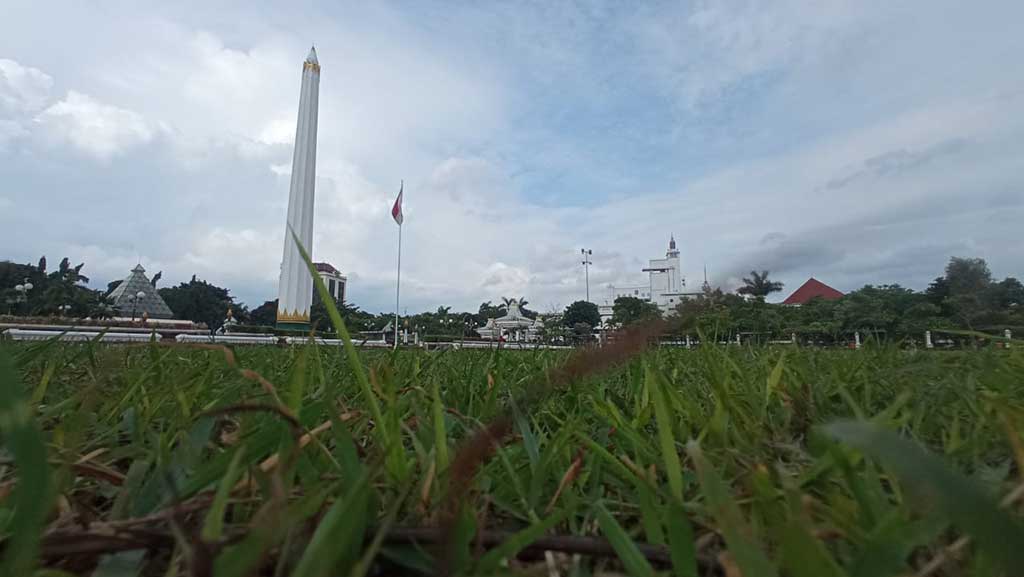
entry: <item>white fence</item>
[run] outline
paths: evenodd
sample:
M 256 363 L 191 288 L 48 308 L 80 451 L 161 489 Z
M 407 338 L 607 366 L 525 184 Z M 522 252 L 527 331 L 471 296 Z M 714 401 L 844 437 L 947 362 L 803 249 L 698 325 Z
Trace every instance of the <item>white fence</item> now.
M 99 336 L 99 342 L 112 343 L 147 342 L 153 339 L 160 340 L 160 335 L 155 333 L 94 332 L 86 331 L 66 331 L 62 332 L 41 330 L 13 329 L 7 329 L 2 334 L 4 338 L 17 341 L 43 341 L 56 338 L 61 341 L 80 342 L 96 340 Z
M 203 335 L 181 334 L 174 338 L 178 343 L 196 343 L 219 344 L 252 344 L 273 345 L 278 343 L 278 338 L 273 335 Z

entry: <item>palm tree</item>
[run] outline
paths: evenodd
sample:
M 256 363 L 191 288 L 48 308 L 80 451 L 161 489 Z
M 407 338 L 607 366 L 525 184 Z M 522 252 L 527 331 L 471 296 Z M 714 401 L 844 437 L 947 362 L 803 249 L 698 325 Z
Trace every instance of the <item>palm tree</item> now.
M 768 280 L 769 270 L 762 270 L 760 273 L 752 269 L 750 278 L 744 277 L 743 280 L 744 286 L 737 290 L 738 294 L 748 295 L 759 299 L 763 299 L 771 293 L 781 291 L 784 286 L 782 282 Z
M 502 303 L 501 308 L 507 310 L 513 301 L 517 302 L 520 307 L 521 308 L 528 304 L 529 301 L 526 300 L 524 296 L 517 299 L 513 297 L 502 297 Z
M 88 302 L 91 298 L 91 292 L 82 285 L 89 283 L 89 278 L 81 273 L 85 263 L 72 266 L 69 259 L 65 257 L 60 263 L 58 269 L 45 277 L 45 288 L 42 292 L 40 303 L 37 307 L 40 311 L 50 313 L 71 310 L 75 316 L 88 314 L 89 307 Z M 45 262 L 41 259 L 40 265 L 45 267 Z

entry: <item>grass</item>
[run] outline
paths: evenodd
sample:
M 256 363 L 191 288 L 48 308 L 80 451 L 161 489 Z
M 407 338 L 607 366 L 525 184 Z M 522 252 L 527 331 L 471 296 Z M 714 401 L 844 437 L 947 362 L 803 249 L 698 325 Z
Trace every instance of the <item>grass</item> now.
M 321 347 L 217 349 L 151 345 L 127 347 L 49 343 L 0 345 L 4 459 L 0 465 L 0 529 L 4 537 L 4 574 L 88 575 L 98 567 L 106 575 L 335 575 L 528 572 L 549 564 L 568 576 L 608 570 L 647 575 L 906 575 L 942 560 L 937 575 L 1010 575 L 1020 565 L 1024 534 L 1013 504 L 998 507 L 1002 497 L 1019 493 L 1024 452 L 1024 349 L 918 353 L 870 345 L 860 351 L 752 348 L 655 349 L 599 373 L 558 377 L 571 360 L 565 351 L 422 351 L 368 352 Z M 459 465 L 472 438 L 485 439 L 466 470 Z M 508 419 L 508 431 L 480 437 L 488 424 Z M 532 544 L 539 540 L 561 553 L 545 558 Z

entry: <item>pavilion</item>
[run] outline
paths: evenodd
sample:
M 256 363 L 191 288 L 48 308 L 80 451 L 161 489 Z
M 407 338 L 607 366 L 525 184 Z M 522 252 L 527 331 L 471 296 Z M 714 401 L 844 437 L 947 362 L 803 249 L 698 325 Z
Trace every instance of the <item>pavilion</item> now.
M 499 340 L 504 339 L 515 342 L 532 341 L 536 339 L 537 333 L 542 325 L 539 321 L 526 317 L 522 312 L 518 302 L 514 299 L 509 303 L 506 315 L 501 317 L 488 319 L 484 326 L 476 329 L 482 338 L 489 340 Z

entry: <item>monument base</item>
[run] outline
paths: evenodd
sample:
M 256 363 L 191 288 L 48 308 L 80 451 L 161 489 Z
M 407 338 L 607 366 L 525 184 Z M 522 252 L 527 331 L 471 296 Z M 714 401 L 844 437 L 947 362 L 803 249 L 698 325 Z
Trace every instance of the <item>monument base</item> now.
M 296 332 L 309 333 L 310 329 L 310 323 L 306 322 L 276 322 L 276 329 L 280 331 Z

